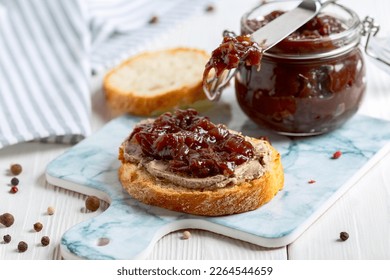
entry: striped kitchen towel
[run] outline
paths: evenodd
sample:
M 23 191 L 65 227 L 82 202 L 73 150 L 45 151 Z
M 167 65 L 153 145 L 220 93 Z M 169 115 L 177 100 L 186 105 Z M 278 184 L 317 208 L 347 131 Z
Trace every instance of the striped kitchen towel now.
M 168 34 L 176 26 L 191 17 L 204 11 L 207 7 L 211 7 L 215 4 L 216 0 L 198 0 L 194 1 L 182 0 L 141 0 L 131 1 L 115 0 L 109 1 L 95 1 L 89 1 L 89 9 L 91 16 L 93 43 L 91 65 L 93 72 L 99 72 L 118 64 L 126 58 L 147 48 L 152 49 L 154 44 L 160 39 Z M 149 24 L 153 20 L 158 22 L 155 24 Z M 118 7 L 122 11 L 118 14 Z M 111 3 L 116 3 L 112 7 Z
M 0 148 L 17 143 L 34 140 L 63 143 L 76 143 L 90 133 L 90 110 L 91 105 L 89 85 L 90 73 L 106 70 L 127 57 L 146 48 L 180 23 L 204 9 L 206 4 L 212 2 L 205 0 L 192 1 L 182 0 L 11 0 L 0 0 Z M 151 18 L 158 20 L 158 24 L 150 24 Z
M 26 141 L 42 139 L 67 143 L 75 143 L 90 132 L 89 114 L 90 110 L 90 100 L 88 83 L 89 57 L 89 48 L 88 27 L 85 23 L 86 12 L 79 1 L 23 0 L 0 0 L 1 9 L 0 24 L 0 147 Z

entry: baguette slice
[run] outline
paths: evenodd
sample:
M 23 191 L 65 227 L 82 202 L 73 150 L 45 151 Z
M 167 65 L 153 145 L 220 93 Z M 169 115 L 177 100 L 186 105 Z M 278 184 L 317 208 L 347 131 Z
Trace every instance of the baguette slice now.
M 169 183 L 154 177 L 141 166 L 137 164 L 126 162 L 124 158 L 124 151 L 122 146 L 119 151 L 119 158 L 122 162 L 119 172 L 119 177 L 123 187 L 132 197 L 146 204 L 153 205 L 175 211 L 206 216 L 219 216 L 245 212 L 256 209 L 268 202 L 283 188 L 284 182 L 284 174 L 280 154 L 266 141 L 252 138 L 251 141 L 263 141 L 266 147 L 270 152 L 270 159 L 266 167 L 267 171 L 259 178 L 241 183 L 237 185 L 211 189 L 191 189 Z
M 117 114 L 125 113 L 129 113 L 134 115 L 147 116 L 153 115 L 154 112 L 168 110 L 172 108 L 190 105 L 196 101 L 206 99 L 205 95 L 202 88 L 202 77 L 205 65 L 209 58 L 209 54 L 203 50 L 191 48 L 174 48 L 151 52 L 145 52 L 130 58 L 109 72 L 104 78 L 103 85 L 107 102 L 112 111 Z

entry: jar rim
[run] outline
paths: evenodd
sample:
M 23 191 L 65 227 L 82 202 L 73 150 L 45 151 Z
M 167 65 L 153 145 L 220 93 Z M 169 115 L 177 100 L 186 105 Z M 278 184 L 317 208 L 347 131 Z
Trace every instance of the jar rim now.
M 334 50 L 324 53 L 302 54 L 294 54 L 272 53 L 272 48 L 265 52 L 264 51 L 264 56 L 277 57 L 281 58 L 300 59 L 309 59 L 327 57 L 333 55 L 339 55 L 344 53 L 357 46 L 360 42 L 362 26 L 361 21 L 359 17 L 356 12 L 349 8 L 336 2 L 332 2 L 323 9 L 325 10 L 329 7 L 337 7 L 346 12 L 350 17 L 350 23 L 347 29 L 341 32 L 328 35 L 320 38 L 308 39 L 294 39 L 288 43 L 294 44 L 314 42 L 323 41 L 325 40 L 330 41 L 334 41 L 345 40 L 347 44 L 344 44 L 338 48 L 335 48 Z M 263 6 L 270 4 L 279 4 L 283 2 L 294 2 L 292 1 L 269 1 L 261 3 L 242 15 L 241 20 L 241 26 L 251 33 L 255 32 L 247 23 L 247 21 L 253 13 Z

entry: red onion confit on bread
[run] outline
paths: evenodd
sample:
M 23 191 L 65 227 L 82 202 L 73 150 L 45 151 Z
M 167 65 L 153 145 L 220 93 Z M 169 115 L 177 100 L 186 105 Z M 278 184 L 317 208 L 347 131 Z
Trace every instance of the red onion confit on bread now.
M 219 216 L 245 212 L 256 209 L 268 202 L 283 188 L 284 176 L 280 155 L 277 151 L 268 141 L 244 136 L 240 133 L 228 129 L 223 125 L 210 123 L 207 118 L 199 116 L 195 110 L 189 109 L 164 114 L 155 120 L 146 120 L 137 125 L 131 133 L 123 142 L 119 149 L 119 158 L 121 165 L 119 172 L 119 178 L 124 189 L 134 198 L 146 204 L 162 207 L 171 210 L 192 214 L 208 216 Z

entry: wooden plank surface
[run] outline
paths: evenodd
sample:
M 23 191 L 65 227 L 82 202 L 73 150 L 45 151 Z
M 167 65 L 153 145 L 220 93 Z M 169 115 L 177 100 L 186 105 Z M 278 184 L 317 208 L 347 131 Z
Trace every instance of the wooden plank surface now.
M 288 253 L 289 259 L 303 260 L 320 259 L 326 259 L 339 260 L 346 259 L 350 260 L 361 259 L 367 260 L 390 259 L 390 181 L 388 176 L 390 169 L 390 153 L 388 153 L 385 159 L 379 163 L 360 180 L 305 232 L 292 244 L 288 246 Z M 343 231 L 347 232 L 349 236 L 348 240 L 342 242 L 339 237 L 339 233 Z

